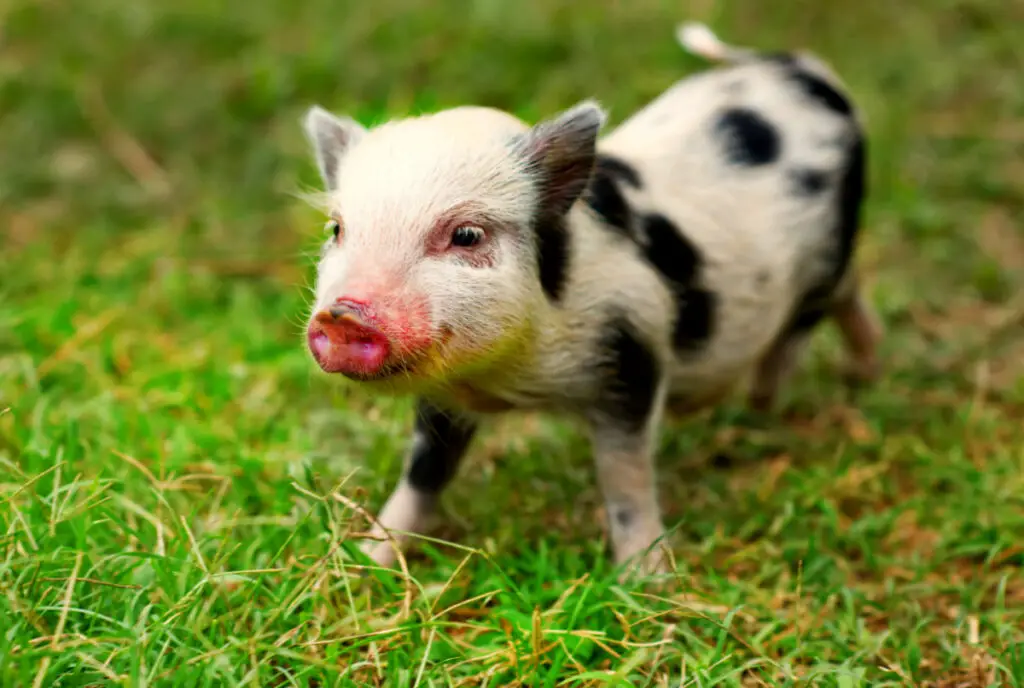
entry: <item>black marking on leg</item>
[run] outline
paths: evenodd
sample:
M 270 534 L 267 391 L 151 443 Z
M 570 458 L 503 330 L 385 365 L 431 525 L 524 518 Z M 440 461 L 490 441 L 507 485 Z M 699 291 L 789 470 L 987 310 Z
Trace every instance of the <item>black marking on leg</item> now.
M 633 324 L 624 315 L 613 316 L 606 324 L 602 341 L 602 359 L 599 365 L 603 383 L 601 392 L 600 409 L 609 419 L 623 424 L 628 432 L 638 432 L 642 430 L 653 409 L 660 375 L 660 365 L 654 353 L 641 339 Z
M 417 402 L 415 426 L 416 438 L 407 471 L 407 478 L 410 485 L 419 490 L 430 493 L 439 493 L 454 476 L 457 467 L 476 431 L 477 422 L 460 417 L 441 408 L 426 400 L 422 399 Z
M 641 177 L 635 168 L 623 159 L 613 156 L 605 154 L 599 154 L 596 159 L 595 172 L 604 173 L 636 189 L 642 189 Z
M 789 171 L 789 176 L 793 183 L 794 190 L 797 195 L 807 197 L 815 196 L 823 192 L 828 186 L 828 176 L 826 172 L 810 168 L 800 168 Z
M 849 115 L 854 111 L 849 99 L 822 78 L 796 65 L 790 72 L 790 76 L 801 88 L 807 95 L 821 103 L 829 109 L 840 114 Z
M 710 338 L 713 332 L 716 303 L 715 295 L 700 287 L 699 280 L 704 261 L 697 249 L 669 219 L 656 213 L 644 217 L 644 229 L 647 239 L 645 250 L 647 260 L 667 281 L 675 296 L 678 312 L 673 333 L 673 343 L 676 349 L 694 351 L 702 347 Z
M 570 254 L 568 230 L 563 217 L 542 217 L 535 224 L 534 229 L 540 282 L 543 290 L 550 300 L 557 302 L 562 296 L 569 268 Z
M 619 528 L 626 529 L 632 524 L 636 513 L 629 507 L 621 507 L 617 506 L 612 509 L 612 513 L 611 515 L 615 523 Z
M 781 152 L 781 139 L 777 128 L 760 114 L 748 108 L 731 108 L 724 111 L 719 117 L 715 125 L 716 134 L 725 142 L 727 159 L 733 164 L 747 166 L 760 166 L 772 163 L 777 160 Z

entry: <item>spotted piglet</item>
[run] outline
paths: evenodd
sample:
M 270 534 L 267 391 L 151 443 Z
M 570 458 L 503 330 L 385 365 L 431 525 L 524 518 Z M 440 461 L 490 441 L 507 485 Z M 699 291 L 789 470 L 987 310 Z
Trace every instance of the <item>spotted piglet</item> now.
M 663 569 L 662 526 L 652 456 L 665 408 L 693 411 L 715 403 L 752 376 L 751 404 L 767 410 L 815 326 L 830 316 L 842 334 L 855 378 L 874 378 L 880 327 L 859 291 L 852 261 L 865 187 L 865 139 L 854 108 L 832 71 L 808 53 L 765 54 L 724 44 L 701 24 L 681 25 L 676 36 L 686 49 L 724 65 L 684 79 L 599 139 L 606 114 L 589 100 L 533 127 L 493 108 L 463 107 L 386 123 L 371 129 L 313 106 L 303 121 L 324 183 L 328 236 L 320 257 L 307 344 L 319 367 L 384 393 L 416 395 L 415 428 L 401 481 L 383 508 L 366 551 L 378 563 L 391 566 L 408 536 L 421 530 L 487 414 L 523 408 L 568 414 L 586 422 L 608 517 L 613 556 L 647 571 Z

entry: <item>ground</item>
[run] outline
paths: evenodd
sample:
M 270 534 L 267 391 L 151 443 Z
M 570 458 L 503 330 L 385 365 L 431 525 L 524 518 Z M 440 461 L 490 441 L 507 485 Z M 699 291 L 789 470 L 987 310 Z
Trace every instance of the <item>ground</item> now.
M 1015 0 L 723 2 L 438 1 L 384 0 L 90 2 L 71 13 L 53 1 L 11 0 L 0 7 L 0 151 L 0 630 L 0 684 L 7 686 L 460 685 L 515 686 L 1024 686 L 1024 289 L 1024 97 L 1020 33 L 1024 4 Z M 675 22 L 702 19 L 731 41 L 770 48 L 811 47 L 833 63 L 866 113 L 870 137 L 871 196 L 859 262 L 887 329 L 882 381 L 851 396 L 838 381 L 836 333 L 823 329 L 777 413 L 754 416 L 739 399 L 669 427 L 659 452 L 663 499 L 675 540 L 676 576 L 659 588 L 616 583 L 586 443 L 569 421 L 513 416 L 485 434 L 447 498 L 433 537 L 410 553 L 407 572 L 359 574 L 360 561 L 347 537 L 367 527 L 358 509 L 378 509 L 396 478 L 411 419 L 409 400 L 375 399 L 317 372 L 303 347 L 302 324 L 323 219 L 300 198 L 319 183 L 298 122 L 313 101 L 372 123 L 391 115 L 468 103 L 500 106 L 533 120 L 593 95 L 610 108 L 613 124 L 679 77 L 703 67 L 673 44 Z

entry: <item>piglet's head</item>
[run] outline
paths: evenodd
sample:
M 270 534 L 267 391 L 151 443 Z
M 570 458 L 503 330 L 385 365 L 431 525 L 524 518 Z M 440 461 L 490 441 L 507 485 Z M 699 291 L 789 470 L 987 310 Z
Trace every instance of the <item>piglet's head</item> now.
M 531 128 L 509 115 L 489 108 L 464 107 L 392 122 L 368 130 L 354 121 L 313 106 L 303 122 L 326 189 L 327 234 L 317 272 L 314 302 L 308 328 L 308 346 L 321 369 L 361 381 L 386 381 L 404 390 L 451 383 L 497 370 L 528 348 L 538 309 L 549 308 L 560 285 L 550 266 L 554 249 L 556 262 L 565 262 L 564 218 L 586 186 L 593 167 L 596 138 L 605 118 L 601 108 L 587 101 Z

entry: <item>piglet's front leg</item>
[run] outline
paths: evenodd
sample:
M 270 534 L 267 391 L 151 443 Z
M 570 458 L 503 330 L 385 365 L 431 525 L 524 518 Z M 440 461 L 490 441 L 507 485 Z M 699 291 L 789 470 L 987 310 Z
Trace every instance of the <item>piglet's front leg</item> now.
M 597 403 L 589 415 L 590 434 L 598 481 L 605 503 L 614 558 L 618 564 L 629 563 L 623 577 L 664 572 L 668 569 L 662 537 L 664 532 L 657 496 L 654 445 L 664 411 L 667 386 L 661 373 L 662 365 L 627 320 L 611 322 L 604 344 L 609 355 L 599 371 L 601 382 Z
M 434 512 L 440 494 L 453 477 L 477 429 L 476 421 L 443 409 L 426 400 L 417 402 L 415 427 L 411 447 L 406 459 L 403 476 L 382 510 L 363 549 L 378 565 L 390 567 L 394 565 L 399 550 L 404 548 L 410 533 L 422 532 L 430 515 Z
M 592 427 L 592 442 L 598 480 L 605 504 L 613 554 L 617 564 L 627 564 L 623 578 L 636 574 L 644 575 L 664 572 L 668 569 L 662 538 L 664 531 L 658 501 L 655 470 L 651 439 L 652 431 L 646 429 L 636 433 L 630 433 L 612 425 L 596 426 Z

